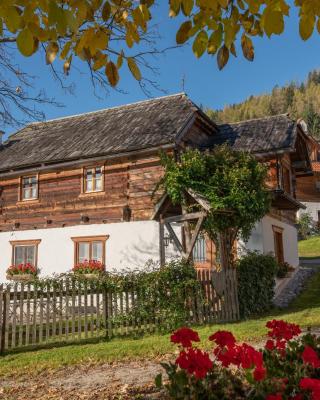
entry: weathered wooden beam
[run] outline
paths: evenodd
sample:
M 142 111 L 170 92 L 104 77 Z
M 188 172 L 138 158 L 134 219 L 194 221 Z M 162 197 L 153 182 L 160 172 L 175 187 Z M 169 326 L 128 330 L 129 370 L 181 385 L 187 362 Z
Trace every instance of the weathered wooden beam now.
M 168 217 L 163 220 L 167 223 L 176 222 L 183 222 L 197 219 L 201 217 L 202 216 L 206 216 L 206 212 L 202 211 L 203 212 L 198 212 L 181 215 L 178 216 Z
M 182 255 L 184 258 L 186 255 L 186 253 L 185 253 L 182 245 L 172 227 L 169 223 L 165 222 L 165 225 L 167 229 L 175 244 L 179 251 Z
M 159 229 L 159 242 L 160 260 L 160 266 L 164 266 L 165 264 L 165 254 L 164 235 L 164 223 L 161 215 L 160 214 Z
M 202 215 L 198 220 L 190 242 L 189 245 L 186 250 L 187 259 L 189 259 L 191 255 L 197 239 L 203 222 L 205 217 L 205 215 Z

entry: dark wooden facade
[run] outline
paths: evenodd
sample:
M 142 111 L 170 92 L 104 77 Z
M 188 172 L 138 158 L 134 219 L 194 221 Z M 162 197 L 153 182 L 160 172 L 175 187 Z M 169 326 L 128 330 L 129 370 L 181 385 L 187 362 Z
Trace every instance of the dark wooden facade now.
M 162 174 L 162 168 L 157 154 L 151 154 L 138 157 L 125 158 L 93 163 L 88 162 L 86 166 L 104 166 L 104 182 L 103 192 L 83 193 L 82 187 L 83 177 L 83 167 L 64 169 L 58 166 L 55 171 L 45 172 L 37 172 L 39 185 L 39 197 L 35 200 L 20 200 L 19 196 L 21 176 L 17 176 L 10 178 L 0 178 L 1 193 L 0 202 L 0 231 L 6 231 L 61 227 L 82 224 L 120 222 L 124 220 L 145 220 L 150 219 L 154 208 L 154 201 L 152 194 Z

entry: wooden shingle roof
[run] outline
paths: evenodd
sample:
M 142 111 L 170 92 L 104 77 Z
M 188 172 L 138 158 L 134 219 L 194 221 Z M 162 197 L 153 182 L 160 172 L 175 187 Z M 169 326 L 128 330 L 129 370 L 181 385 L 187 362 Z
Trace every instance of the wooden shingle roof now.
M 177 137 L 189 120 L 193 117 L 195 113 L 200 111 L 188 98 L 185 94 L 177 94 L 89 113 L 43 122 L 30 124 L 13 135 L 0 147 L 0 172 L 12 168 L 30 166 L 43 163 L 49 163 L 73 160 L 81 158 L 88 158 L 137 150 L 174 143 Z
M 229 143 L 234 149 L 248 151 L 256 154 L 261 153 L 268 153 L 277 151 L 293 149 L 297 135 L 297 123 L 286 114 L 279 115 L 256 119 L 244 121 L 237 123 L 225 124 L 219 125 L 219 133 L 213 136 L 210 143 L 212 146 L 224 143 Z

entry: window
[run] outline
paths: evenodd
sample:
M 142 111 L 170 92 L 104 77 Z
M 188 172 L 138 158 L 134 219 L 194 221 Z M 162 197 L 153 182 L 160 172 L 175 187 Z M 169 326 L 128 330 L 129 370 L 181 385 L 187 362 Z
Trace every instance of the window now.
M 193 258 L 194 262 L 206 262 L 207 258 L 206 257 L 206 241 L 204 236 L 199 236 L 196 241 L 195 245 L 193 249 Z
M 12 246 L 12 265 L 16 265 L 29 263 L 36 267 L 37 265 L 38 250 L 38 246 L 41 240 L 34 240 L 30 241 L 14 241 L 10 242 Z
M 75 264 L 83 262 L 86 260 L 92 260 L 99 261 L 103 264 L 105 264 L 105 246 L 108 236 L 95 236 L 93 237 L 85 237 L 71 238 L 74 242 L 75 246 L 74 259 Z
M 21 199 L 24 200 L 28 200 L 37 199 L 38 197 L 38 177 L 39 176 L 35 175 L 34 176 L 22 177 L 21 180 Z
M 84 171 L 84 192 L 87 193 L 98 192 L 103 191 L 103 167 L 95 167 L 91 168 L 85 168 Z

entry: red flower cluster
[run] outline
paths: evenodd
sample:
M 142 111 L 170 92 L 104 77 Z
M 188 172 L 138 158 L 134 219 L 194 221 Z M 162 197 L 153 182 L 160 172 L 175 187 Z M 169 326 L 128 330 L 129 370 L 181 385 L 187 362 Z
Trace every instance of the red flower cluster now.
M 266 327 L 270 329 L 269 333 L 268 331 L 268 336 L 276 340 L 283 340 L 287 341 L 291 340 L 294 336 L 298 336 L 301 332 L 301 330 L 299 326 L 295 324 L 284 322 L 286 321 L 280 320 L 273 320 L 267 322 Z
M 83 262 L 76 264 L 73 268 L 73 272 L 82 274 L 99 273 L 104 271 L 105 270 L 105 266 L 99 261 L 93 260 L 84 260 Z
M 29 274 L 36 275 L 37 273 L 37 268 L 31 264 L 29 263 L 27 263 L 25 264 L 22 263 L 18 265 L 13 265 L 8 268 L 6 272 L 7 272 L 8 275 Z
M 318 379 L 306 378 L 302 378 L 300 382 L 300 387 L 302 390 L 311 391 L 312 396 L 311 399 L 314 400 L 320 400 L 320 380 Z
M 176 364 L 181 368 L 187 371 L 190 375 L 194 375 L 197 379 L 201 379 L 205 377 L 210 369 L 213 367 L 213 364 L 209 357 L 208 353 L 202 351 L 198 349 L 189 348 L 185 351 L 182 351 L 176 361 Z
M 301 329 L 298 325 L 286 322 L 282 320 L 273 320 L 267 322 L 266 327 L 270 329 L 267 335 L 272 338 L 267 341 L 265 347 L 267 350 L 272 351 L 275 349 L 277 349 L 283 354 L 286 348 L 286 343 L 290 340 L 295 336 L 297 336 L 301 333 Z
M 176 344 L 180 344 L 181 346 L 185 348 L 192 347 L 192 342 L 200 342 L 200 340 L 199 336 L 197 332 L 187 327 L 183 327 L 175 331 L 171 336 L 171 342 Z
M 308 345 L 303 346 L 303 352 L 299 351 L 301 343 L 305 343 L 304 338 L 290 342 L 287 349 L 287 343 L 300 334 L 300 326 L 282 321 L 272 320 L 265 325 L 269 328 L 268 334 L 269 338 L 266 342 L 265 347 L 268 351 L 257 350 L 246 343 L 238 344 L 233 334 L 228 331 L 220 330 L 212 334 L 208 339 L 216 344 L 213 354 L 223 367 L 227 368 L 231 366 L 238 368 L 237 374 L 248 382 L 243 385 L 249 384 L 249 388 L 256 398 L 268 400 L 320 400 L 320 380 L 318 376 L 320 365 L 320 357 L 318 343 L 315 337 L 308 336 Z M 174 332 L 171 336 L 171 342 L 176 343 L 183 347 L 175 363 L 190 376 L 194 377 L 197 381 L 188 380 L 183 385 L 195 385 L 191 389 L 197 393 L 198 387 L 205 388 L 210 388 L 211 380 L 216 376 L 213 362 L 210 358 L 209 353 L 193 347 L 193 342 L 199 342 L 200 340 L 197 332 L 189 328 L 184 327 Z M 179 385 L 181 371 L 176 371 L 176 367 L 169 364 L 174 368 L 172 376 L 177 377 L 175 383 Z M 293 368 L 289 378 L 286 371 L 291 371 L 291 364 Z M 206 379 L 202 386 L 201 379 Z M 300 379 L 301 375 L 306 378 Z M 286 370 L 289 364 L 290 369 Z M 218 373 L 221 368 L 218 366 Z M 226 379 L 222 374 L 222 379 Z
M 256 381 L 260 381 L 264 379 L 266 375 L 266 370 L 263 364 L 263 357 L 262 353 L 256 350 L 251 346 L 245 343 L 241 345 L 218 346 L 218 347 L 214 349 L 214 353 L 219 361 L 220 361 L 225 368 L 231 365 L 231 364 L 245 369 L 249 369 L 254 368 L 253 376 Z
M 315 368 L 320 368 L 320 360 L 317 353 L 316 352 L 311 346 L 306 346 L 301 356 L 305 364 L 309 364 L 313 366 Z
M 223 347 L 228 346 L 226 347 L 231 347 L 235 345 L 236 341 L 236 340 L 232 333 L 227 331 L 222 331 L 220 330 L 210 336 L 209 339 L 210 341 L 214 341 L 218 346 Z

